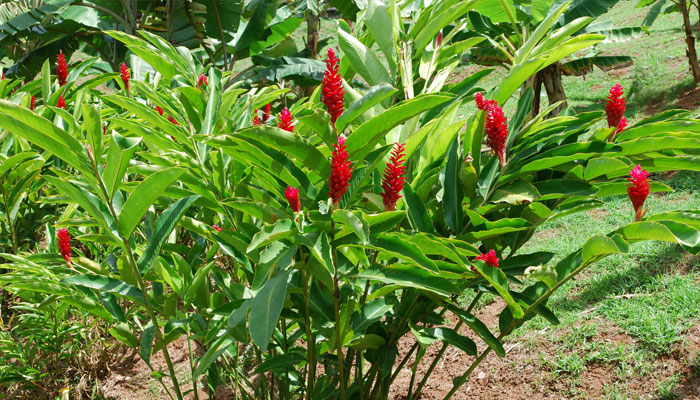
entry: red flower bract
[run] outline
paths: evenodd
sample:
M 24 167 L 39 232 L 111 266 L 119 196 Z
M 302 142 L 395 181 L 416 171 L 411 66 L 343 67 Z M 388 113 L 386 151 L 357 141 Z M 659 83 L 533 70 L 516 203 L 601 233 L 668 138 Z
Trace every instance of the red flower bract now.
M 329 184 L 329 196 L 332 200 L 334 204 L 338 204 L 348 188 L 350 179 L 352 175 L 352 170 L 350 162 L 348 159 L 349 157 L 345 144 L 345 140 L 343 136 L 338 136 L 338 143 L 334 145 L 334 150 L 332 153 L 332 167 Z
M 505 165 L 505 150 L 508 133 L 507 121 L 502 109 L 495 100 L 487 100 L 479 93 L 477 93 L 475 99 L 478 108 L 486 112 L 485 129 L 485 133 L 487 137 L 487 143 L 491 148 L 498 158 L 501 166 Z
M 34 95 L 31 96 L 30 105 L 30 110 L 32 110 L 33 111 L 35 107 L 35 102 L 36 100 Z
M 296 213 L 300 212 L 301 208 L 300 202 L 298 194 L 298 189 L 290 186 L 287 186 L 284 193 L 285 197 L 293 211 Z
M 440 31 L 437 36 L 436 39 L 436 47 L 439 46 L 440 46 L 442 39 L 443 36 L 441 31 Z
M 62 256 L 67 262 L 71 262 L 71 251 L 70 234 L 66 228 L 62 228 L 57 231 L 58 244 L 60 252 Z
M 382 184 L 382 196 L 384 205 L 386 211 L 391 211 L 395 209 L 396 202 L 401 198 L 400 193 L 404 186 L 405 179 L 406 179 L 404 175 L 406 167 L 404 166 L 405 158 L 405 144 L 396 143 L 389 162 L 387 162 L 383 175 Z
M 222 230 L 222 228 L 217 225 L 213 225 L 213 227 L 217 232 L 221 232 Z
M 202 84 L 208 86 L 208 80 L 206 76 L 207 75 L 201 74 L 197 82 L 197 87 L 198 89 L 201 88 Z
M 177 121 L 171 116 L 173 115 L 169 115 L 168 118 L 168 122 L 169 120 L 172 124 L 176 125 L 179 125 Z
M 268 104 L 264 106 L 262 116 L 262 121 L 261 119 L 262 124 L 264 124 L 268 121 L 271 116 L 271 106 L 272 105 Z
M 120 69 L 120 77 L 124 84 L 125 91 L 129 92 L 129 87 L 130 71 L 128 67 L 127 67 L 125 63 L 122 63 Z
M 620 133 L 627 127 L 628 123 L 625 117 L 620 118 L 620 122 L 615 132 L 615 136 L 616 135 Z
M 285 107 L 281 112 L 278 119 L 278 127 L 285 130 L 289 132 L 293 132 L 294 130 L 294 126 L 292 123 L 292 116 L 288 109 L 288 108 Z
M 163 116 L 164 112 L 162 108 L 161 107 L 156 105 L 155 108 L 158 112 L 160 116 Z
M 326 61 L 326 68 L 322 82 L 322 100 L 327 110 L 331 117 L 331 121 L 334 125 L 338 117 L 342 114 L 344 107 L 344 92 L 342 84 L 342 78 L 339 72 L 339 59 L 336 58 L 335 53 L 332 48 L 328 48 L 328 57 Z
M 630 172 L 630 176 L 628 180 L 630 184 L 627 190 L 630 199 L 633 205 L 635 212 L 635 221 L 640 221 L 643 216 L 643 205 L 650 192 L 650 182 L 648 178 L 649 174 L 646 170 L 642 169 L 640 165 L 636 165 Z
M 494 267 L 498 267 L 499 265 L 499 259 L 496 255 L 496 252 L 494 250 L 490 250 L 488 253 L 482 254 L 474 259 L 483 261 L 488 265 Z
M 609 128 L 610 127 L 618 128 L 626 108 L 626 99 L 623 97 L 624 93 L 622 86 L 618 83 L 610 89 L 610 93 L 607 99 L 605 109 Z
M 60 95 L 56 105 L 57 108 L 60 108 L 65 109 L 66 107 L 65 99 L 64 99 L 62 95 Z
M 56 74 L 60 87 L 66 85 L 68 72 L 67 71 L 67 63 L 64 55 L 61 49 L 57 58 L 57 63 Z

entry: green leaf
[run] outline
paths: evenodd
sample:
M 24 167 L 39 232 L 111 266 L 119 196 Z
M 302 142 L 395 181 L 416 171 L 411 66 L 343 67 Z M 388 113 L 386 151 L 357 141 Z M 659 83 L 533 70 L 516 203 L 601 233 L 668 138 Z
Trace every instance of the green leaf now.
M 149 321 L 142 333 L 140 343 L 140 354 L 142 358 L 147 365 L 150 365 L 150 360 L 152 352 L 153 343 L 155 332 L 152 321 Z
M 364 18 L 368 29 L 384 54 L 390 69 L 392 76 L 396 76 L 395 46 L 394 39 L 395 36 L 393 24 L 386 5 L 381 0 L 370 0 L 365 11 Z
M 268 243 L 288 237 L 293 236 L 297 230 L 292 220 L 280 220 L 273 225 L 266 225 L 257 233 L 253 237 L 250 242 L 246 251 L 248 253 Z
M 107 155 L 107 162 L 103 174 L 103 178 L 110 201 L 118 189 L 131 159 L 134 153 L 137 149 L 137 145 L 141 142 L 141 138 L 128 138 L 121 136 L 117 131 L 112 131 L 112 140 Z
M 398 90 L 392 87 L 390 84 L 383 82 L 375 86 L 371 87 L 363 97 L 351 103 L 345 111 L 339 117 L 336 122 L 336 127 L 338 132 L 342 132 L 345 128 L 347 126 L 368 110 L 378 104 L 394 95 Z
M 384 65 L 372 50 L 363 44 L 351 34 L 341 29 L 338 29 L 338 43 L 344 55 L 354 70 L 368 82 L 370 86 L 374 86 L 384 82 L 391 82 L 391 78 L 388 73 Z
M 209 92 L 208 95 L 204 119 L 202 122 L 202 126 L 200 132 L 201 135 L 211 135 L 215 130 L 216 126 L 215 126 L 218 119 L 218 111 L 220 107 L 221 99 L 221 71 L 217 68 L 210 68 L 207 87 Z
M 469 355 L 476 355 L 477 350 L 476 345 L 472 340 L 464 336 L 460 335 L 452 329 L 439 327 L 440 328 L 434 328 L 424 329 L 425 332 L 437 338 L 442 341 L 447 343 L 462 350 Z
M 443 193 L 443 211 L 446 225 L 451 229 L 453 233 L 458 234 L 461 232 L 463 216 L 462 213 L 462 206 L 463 194 L 461 182 L 459 179 L 459 171 L 461 164 L 458 153 L 459 141 L 456 137 L 448 152 L 446 165 L 442 181 Z
M 507 304 L 513 315 L 517 319 L 522 318 L 524 314 L 522 308 L 514 299 L 510 293 L 509 288 L 508 280 L 503 271 L 498 268 L 492 267 L 481 261 L 476 261 L 472 265 L 486 281 L 490 283 Z
M 304 355 L 297 352 L 290 352 L 282 354 L 270 358 L 261 363 L 255 370 L 254 373 L 260 373 L 273 370 L 284 370 L 288 369 L 305 361 L 307 359 Z
M 407 241 L 407 237 L 398 233 L 381 233 L 371 238 L 369 245 L 362 246 L 364 247 L 375 249 L 404 261 L 408 262 L 425 269 L 434 272 L 440 272 L 434 261 L 429 258 L 419 249 L 413 244 Z
M 450 309 L 452 311 L 480 337 L 486 342 L 488 346 L 494 350 L 500 357 L 505 357 L 506 353 L 501 342 L 494 336 L 483 322 L 468 312 L 452 306 Z
M 369 239 L 369 226 L 365 220 L 349 211 L 344 209 L 338 209 L 333 211 L 332 218 L 335 221 L 349 227 L 357 236 L 361 240 L 363 244 L 367 244 Z
M 201 196 L 188 196 L 178 200 L 159 216 L 155 224 L 155 228 L 151 236 L 145 251 L 142 254 L 138 261 L 139 269 L 143 275 L 147 274 L 156 258 L 157 258 L 161 248 L 168 238 L 182 216 L 189 208 Z
M 198 269 L 192 281 L 187 290 L 183 299 L 185 306 L 189 306 L 194 298 L 196 297 L 201 290 L 207 291 L 209 284 L 209 279 L 208 277 L 211 270 L 216 266 L 216 262 L 212 261 L 205 266 Z
M 351 160 L 362 160 L 385 135 L 389 131 L 400 124 L 430 109 L 451 99 L 453 97 L 442 94 L 423 94 L 402 102 L 395 105 L 358 127 L 348 138 L 346 142 L 347 147 Z
M 252 302 L 251 308 L 249 329 L 251 337 L 257 346 L 263 351 L 267 351 L 270 338 L 274 331 L 286 297 L 287 287 L 288 273 L 282 273 L 274 278 L 270 279 L 256 295 Z
M 101 160 L 103 152 L 103 139 L 102 141 L 103 131 L 99 110 L 95 107 L 87 104 L 82 104 L 82 113 L 84 122 L 83 126 L 87 132 L 88 141 L 91 147 L 93 154 L 94 160 Z
M 130 347 L 135 348 L 139 346 L 139 342 L 129 326 L 125 323 L 118 323 L 108 330 L 111 335 L 123 343 Z
M 184 171 L 183 169 L 176 167 L 162 169 L 156 172 L 147 177 L 135 188 L 122 208 L 119 218 L 119 225 L 120 233 L 125 237 L 129 237 L 147 211 L 172 183 L 176 181 Z
M 102 292 L 111 293 L 122 297 L 126 297 L 142 305 L 146 304 L 143 294 L 139 289 L 120 280 L 100 275 L 74 275 L 62 279 L 62 283 L 90 288 Z
M 198 361 L 197 366 L 193 373 L 194 380 L 207 370 L 219 357 L 223 353 L 235 344 L 234 339 L 224 334 L 215 341 Z
M 414 192 L 409 183 L 405 183 L 403 190 L 403 197 L 408 213 L 409 220 L 413 229 L 420 232 L 434 233 L 435 231 L 429 214 L 425 206 L 418 195 Z
M 355 277 L 361 279 L 366 279 L 383 282 L 391 285 L 395 285 L 423 290 L 435 293 L 446 297 L 458 291 L 457 287 L 449 280 L 421 268 L 416 268 L 410 265 L 395 264 L 387 266 L 375 266 L 358 273 Z

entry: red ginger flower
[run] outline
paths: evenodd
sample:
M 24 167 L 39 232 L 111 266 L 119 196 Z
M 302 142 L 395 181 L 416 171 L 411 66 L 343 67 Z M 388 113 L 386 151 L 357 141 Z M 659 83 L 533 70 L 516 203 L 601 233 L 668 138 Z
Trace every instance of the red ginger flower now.
M 35 107 L 35 102 L 36 100 L 34 95 L 31 96 L 30 105 L 30 110 L 32 110 L 33 111 Z
M 299 198 L 298 193 L 298 189 L 290 186 L 286 187 L 284 195 L 288 202 L 294 213 L 297 213 L 301 211 L 301 207 Z
M 169 115 L 168 117 L 168 121 L 169 121 L 175 125 L 179 125 L 177 121 L 171 116 L 173 115 Z
M 60 87 L 66 85 L 68 72 L 67 71 L 67 65 L 66 60 L 64 55 L 61 50 L 57 58 L 57 65 L 56 74 Z
M 127 92 L 129 92 L 129 87 L 130 71 L 128 67 L 127 67 L 125 63 L 122 63 L 120 68 L 120 72 L 121 80 L 123 81 L 125 90 Z
M 350 161 L 348 160 L 349 156 L 345 143 L 344 137 L 342 135 L 338 137 L 338 143 L 334 145 L 335 151 L 332 152 L 332 167 L 329 185 L 329 196 L 333 201 L 334 204 L 338 204 L 348 188 L 350 179 L 352 175 L 352 170 Z
M 258 110 L 256 109 L 254 109 L 253 114 L 254 112 L 254 116 L 252 122 L 254 126 L 261 125 L 260 118 L 259 120 L 258 114 Z
M 160 116 L 163 116 L 164 112 L 162 108 L 161 107 L 156 105 L 155 108 L 158 112 Z
M 264 106 L 264 107 L 262 115 L 262 124 L 264 124 L 268 121 L 271 116 L 271 106 L 272 105 L 268 104 Z
M 442 32 L 443 31 L 440 31 L 437 36 L 436 39 L 436 47 L 440 45 L 443 37 Z
M 474 259 L 483 261 L 488 265 L 492 267 L 498 267 L 499 265 L 499 259 L 496 255 L 496 252 L 494 250 L 490 250 L 488 253 L 482 254 Z
M 293 132 L 294 130 L 294 126 L 292 123 L 292 116 L 288 109 L 288 108 L 285 107 L 281 112 L 279 118 L 278 127 L 285 130 L 289 132 Z
M 646 170 L 642 169 L 639 164 L 630 171 L 630 176 L 628 180 L 630 184 L 627 189 L 629 197 L 633 205 L 635 212 L 635 221 L 640 221 L 644 214 L 643 207 L 644 203 L 650 192 L 650 182 L 648 178 L 649 174 Z
M 334 125 L 338 117 L 342 114 L 344 106 L 344 92 L 342 84 L 342 78 L 339 72 L 339 61 L 336 57 L 332 47 L 328 49 L 328 58 L 326 61 L 326 68 L 322 82 L 322 100 L 327 110 L 331 117 L 331 121 Z
M 62 95 L 60 95 L 56 105 L 57 108 L 60 108 L 65 109 L 66 107 L 65 99 L 64 99 Z
M 71 262 L 71 251 L 70 234 L 66 228 L 62 228 L 57 231 L 58 244 L 60 252 L 62 256 L 67 262 Z
M 200 89 L 202 85 L 203 84 L 207 86 L 208 86 L 208 80 L 205 74 L 201 74 L 197 82 L 197 88 Z
M 507 122 L 502 109 L 495 100 L 485 100 L 481 94 L 477 92 L 476 99 L 477 107 L 486 112 L 485 131 L 487 138 L 487 143 L 491 148 L 498 158 L 501 166 L 505 165 L 505 148 L 508 135 L 508 129 Z
M 213 227 L 217 232 L 221 232 L 222 230 L 222 228 L 217 225 L 213 225 Z
M 618 83 L 610 89 L 610 93 L 607 99 L 605 109 L 607 117 L 608 126 L 618 128 L 626 108 L 626 98 L 623 96 L 624 92 L 622 86 Z
M 395 209 L 396 202 L 402 197 L 400 193 L 403 188 L 406 177 L 404 175 L 406 167 L 404 166 L 405 160 L 405 144 L 396 143 L 389 162 L 387 162 L 386 167 L 383 174 L 382 185 L 383 190 L 382 195 L 384 205 L 386 211 L 391 211 Z
M 616 135 L 620 133 L 627 127 L 628 123 L 625 117 L 620 118 L 620 122 L 615 132 L 615 136 Z

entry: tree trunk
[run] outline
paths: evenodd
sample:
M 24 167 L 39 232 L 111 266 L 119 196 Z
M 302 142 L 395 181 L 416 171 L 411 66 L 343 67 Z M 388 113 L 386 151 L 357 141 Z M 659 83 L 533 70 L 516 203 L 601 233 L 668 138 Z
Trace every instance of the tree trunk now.
M 540 71 L 542 75 L 542 81 L 544 85 L 550 105 L 561 101 L 564 102 L 558 106 L 551 112 L 550 116 L 557 116 L 563 109 L 567 107 L 566 96 L 562 82 L 561 64 L 557 62 Z
M 700 66 L 695 48 L 695 38 L 692 32 L 689 13 L 689 9 L 687 0 L 679 0 L 680 7 L 683 18 L 684 25 L 684 29 L 686 37 L 687 50 L 686 51 L 694 81 L 696 83 L 700 82 Z

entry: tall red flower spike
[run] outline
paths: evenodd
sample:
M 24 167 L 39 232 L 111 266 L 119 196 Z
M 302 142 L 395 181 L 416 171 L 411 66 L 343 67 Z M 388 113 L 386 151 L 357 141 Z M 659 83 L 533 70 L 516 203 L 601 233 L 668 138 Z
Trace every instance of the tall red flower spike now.
M 286 187 L 284 195 L 288 202 L 294 213 L 297 213 L 301 211 L 301 207 L 299 198 L 298 193 L 298 189 L 290 186 Z
M 640 221 L 644 215 L 643 206 L 650 192 L 650 182 L 648 178 L 649 174 L 646 170 L 642 169 L 640 165 L 636 165 L 630 172 L 630 176 L 628 180 L 630 184 L 627 190 L 630 199 L 633 205 L 635 212 L 635 221 Z
M 57 58 L 57 64 L 56 75 L 60 86 L 64 86 L 67 81 L 68 70 L 67 72 L 67 63 L 64 55 L 61 50 Z
M 66 107 L 65 99 L 64 99 L 62 95 L 60 95 L 56 105 L 57 108 L 65 109 Z
M 213 227 L 217 232 L 221 232 L 222 230 L 222 228 L 217 225 L 213 225 Z
M 179 125 L 177 121 L 171 116 L 173 115 L 169 115 L 168 118 L 168 122 L 169 120 L 172 124 L 176 125 Z
M 261 125 L 261 123 L 258 115 L 258 111 L 259 110 L 255 109 L 253 111 L 254 116 L 253 117 L 252 122 L 254 126 Z
M 203 84 L 207 86 L 208 86 L 208 80 L 205 74 L 201 74 L 197 82 L 197 88 L 200 89 L 202 85 Z
M 620 133 L 627 127 L 628 123 L 625 117 L 620 118 L 620 122 L 615 132 L 615 136 L 616 135 Z
M 499 259 L 496 255 L 496 252 L 494 250 L 490 250 L 488 253 L 482 254 L 474 259 L 483 261 L 488 265 L 492 267 L 498 267 L 499 265 Z
M 264 107 L 262 115 L 262 121 L 261 119 L 262 124 L 264 124 L 268 121 L 271 116 L 271 106 L 272 105 L 268 104 L 264 106 Z
M 122 63 L 120 69 L 120 75 L 122 82 L 123 80 L 125 91 L 129 92 L 130 85 L 129 87 L 130 71 L 128 67 L 127 67 L 125 63 Z
M 71 262 L 71 251 L 70 234 L 66 228 L 62 228 L 57 231 L 58 244 L 60 252 L 62 256 L 67 262 Z
M 440 31 L 437 36 L 436 39 L 436 47 L 440 46 L 443 37 L 442 32 L 443 31 Z
M 30 105 L 30 110 L 32 110 L 33 111 L 35 107 L 35 102 L 36 100 L 34 95 L 31 96 Z
M 278 123 L 278 127 L 285 130 L 289 132 L 293 132 L 294 130 L 294 126 L 292 123 L 292 116 L 288 109 L 288 108 L 285 107 L 281 112 L 279 116 Z
M 618 128 L 626 108 L 626 98 L 623 97 L 624 93 L 622 86 L 618 83 L 610 89 L 610 93 L 607 99 L 605 109 L 607 117 L 608 126 Z
M 389 162 L 387 162 L 383 175 L 382 184 L 382 196 L 384 205 L 386 211 L 393 211 L 398 200 L 402 197 L 400 194 L 403 188 L 406 177 L 404 175 L 406 167 L 404 166 L 405 160 L 405 144 L 396 143 Z
M 331 47 L 328 48 L 328 57 L 326 61 L 326 68 L 322 82 L 322 100 L 327 110 L 331 117 L 331 121 L 334 125 L 338 117 L 342 114 L 344 107 L 344 93 L 342 82 L 342 78 L 339 72 L 339 59 L 336 58 L 335 53 Z
M 485 131 L 487 138 L 487 143 L 491 148 L 498 158 L 501 166 L 505 165 L 505 148 L 508 135 L 508 130 L 507 121 L 502 109 L 495 100 L 487 100 L 478 92 L 475 99 L 478 108 L 486 112 Z
M 338 143 L 334 145 L 335 150 L 332 153 L 332 167 L 329 185 L 329 196 L 335 205 L 339 204 L 342 197 L 346 192 L 348 188 L 350 179 L 352 175 L 352 170 L 350 161 L 348 160 L 349 156 L 345 143 L 344 137 L 342 135 L 338 137 Z
M 162 108 L 161 107 L 156 105 L 155 108 L 158 112 L 160 116 L 163 116 L 164 112 Z

